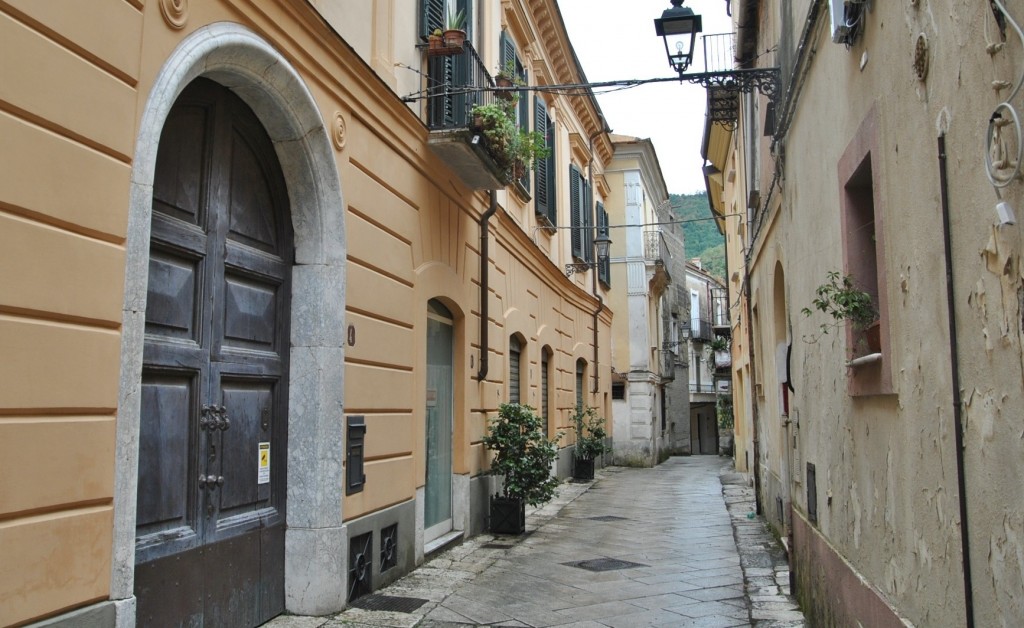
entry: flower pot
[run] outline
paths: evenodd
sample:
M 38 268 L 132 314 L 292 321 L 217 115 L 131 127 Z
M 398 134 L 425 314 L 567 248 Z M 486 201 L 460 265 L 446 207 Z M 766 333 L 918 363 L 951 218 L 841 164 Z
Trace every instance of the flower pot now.
M 876 321 L 864 330 L 863 334 L 870 353 L 877 353 L 881 352 L 880 327 L 880 323 Z
M 574 479 L 581 480 L 594 480 L 595 462 L 593 458 L 588 459 L 574 458 L 573 475 Z
M 511 88 L 515 86 L 512 79 L 506 76 L 500 75 L 495 78 L 496 87 L 501 88 Z M 511 100 L 515 95 L 514 91 L 507 89 L 509 90 L 496 91 L 496 97 L 506 100 Z
M 459 52 L 462 52 L 466 36 L 466 32 L 462 30 L 453 29 L 444 31 L 443 35 L 445 47 L 455 49 Z
M 493 495 L 490 500 L 489 531 L 494 534 L 518 535 L 525 533 L 525 503 L 522 499 L 514 498 L 505 498 Z

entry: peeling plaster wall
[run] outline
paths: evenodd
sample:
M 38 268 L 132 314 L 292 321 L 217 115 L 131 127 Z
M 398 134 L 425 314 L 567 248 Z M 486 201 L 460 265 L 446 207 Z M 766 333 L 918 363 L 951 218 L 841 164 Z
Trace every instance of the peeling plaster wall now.
M 990 58 L 984 43 L 1000 37 L 986 4 L 951 0 L 921 0 L 916 4 L 871 2 L 861 38 L 850 48 L 829 41 L 827 6 L 812 39 L 814 55 L 785 144 L 786 163 L 780 205 L 757 237 L 751 282 L 761 330 L 755 332 L 759 371 L 762 446 L 765 472 L 780 476 L 791 460 L 781 437 L 772 378 L 771 289 L 775 259 L 783 264 L 793 339 L 792 367 L 796 390 L 790 402 L 800 421 L 796 455 L 801 465 L 789 483 L 795 507 L 806 518 L 807 498 L 803 462 L 817 465 L 817 530 L 854 571 L 868 581 L 896 612 L 917 626 L 964 625 L 964 602 L 956 458 L 936 135 L 946 131 L 957 330 L 965 428 L 965 461 L 976 626 L 1014 626 L 1024 617 L 1024 394 L 1024 272 L 1021 265 L 1021 225 L 997 227 L 996 196 L 985 175 L 982 144 L 991 112 L 1010 90 L 993 91 L 992 80 L 1015 81 L 1024 67 L 1024 50 L 1011 29 L 1004 49 Z M 813 339 L 823 318 L 803 316 L 827 270 L 843 270 L 842 191 L 837 165 L 873 108 L 877 118 L 876 146 L 872 153 L 876 206 L 885 220 L 877 257 L 885 275 L 879 287 L 888 303 L 886 361 L 891 373 L 892 394 L 854 396 L 849 393 L 848 340 L 842 332 Z M 809 3 L 768 2 L 761 9 L 773 15 L 792 13 L 793 32 L 783 39 L 797 44 Z M 928 41 L 930 70 L 926 81 L 917 80 L 912 65 L 916 39 L 923 32 Z M 1002 196 L 1024 217 L 1024 183 L 1013 182 Z M 764 160 L 761 199 L 766 197 L 774 162 Z M 760 50 L 781 41 L 777 33 L 761 32 Z

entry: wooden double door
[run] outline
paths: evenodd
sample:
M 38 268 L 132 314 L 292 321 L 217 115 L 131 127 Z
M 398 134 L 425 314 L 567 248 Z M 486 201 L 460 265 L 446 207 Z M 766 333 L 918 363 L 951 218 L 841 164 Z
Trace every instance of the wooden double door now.
M 162 132 L 156 165 L 146 314 L 139 450 L 135 585 L 139 626 L 255 626 L 284 611 L 284 545 L 287 439 L 287 397 L 291 271 L 293 244 L 284 180 L 271 141 L 253 112 L 234 93 L 211 81 L 199 79 L 187 87 L 173 107 Z

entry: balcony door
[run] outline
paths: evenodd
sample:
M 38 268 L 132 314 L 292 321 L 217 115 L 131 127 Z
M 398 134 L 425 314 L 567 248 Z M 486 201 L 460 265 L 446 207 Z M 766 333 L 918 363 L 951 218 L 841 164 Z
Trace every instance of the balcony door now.
M 466 126 L 471 109 L 477 97 L 474 93 L 453 93 L 473 86 L 473 71 L 476 54 L 473 50 L 473 0 L 421 0 L 421 35 L 425 36 L 437 29 L 444 30 L 446 18 L 450 11 L 462 11 L 465 18 L 463 28 L 466 32 L 466 50 L 460 54 L 449 56 L 428 56 L 427 99 L 429 125 L 431 129 L 461 127 Z

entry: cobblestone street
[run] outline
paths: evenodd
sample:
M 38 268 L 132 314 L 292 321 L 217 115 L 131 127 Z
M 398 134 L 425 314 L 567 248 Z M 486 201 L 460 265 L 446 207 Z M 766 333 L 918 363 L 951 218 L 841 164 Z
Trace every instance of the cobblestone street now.
M 756 626 L 760 628 L 803 626 L 803 618 L 789 594 L 789 572 L 782 552 L 759 517 L 753 516 L 753 493 L 739 474 L 729 473 L 730 462 L 720 457 L 674 457 L 652 469 L 612 467 L 599 471 L 593 484 L 564 483 L 556 500 L 529 514 L 526 536 L 515 538 L 482 534 L 438 556 L 394 584 L 356 603 L 360 605 L 403 606 L 410 612 L 371 610 L 354 606 L 333 618 L 283 616 L 267 624 L 273 628 L 333 628 L 342 626 L 443 627 L 482 626 L 561 626 L 580 628 L 659 626 L 708 627 Z

